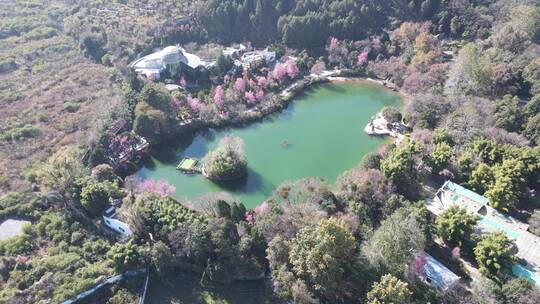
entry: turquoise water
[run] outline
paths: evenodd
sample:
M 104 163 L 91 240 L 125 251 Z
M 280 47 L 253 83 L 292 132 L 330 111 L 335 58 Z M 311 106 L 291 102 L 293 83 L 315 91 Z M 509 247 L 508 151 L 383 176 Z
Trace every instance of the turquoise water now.
M 486 226 L 490 228 L 492 230 L 498 230 L 504 232 L 509 238 L 513 239 L 517 239 L 520 235 L 519 232 L 518 232 L 507 227 L 486 217 L 481 217 L 483 218 L 479 221 L 482 223 Z
M 513 265 L 512 266 L 512 270 L 513 274 L 519 277 L 524 278 L 531 281 L 535 283 L 535 285 L 540 286 L 540 277 L 523 266 L 519 264 L 515 264 Z
M 161 146 L 158 151 L 153 151 L 150 159 L 137 174 L 142 179 L 164 179 L 176 187 L 175 197 L 191 199 L 206 193 L 225 191 L 236 197 L 248 207 L 254 207 L 264 201 L 278 185 L 286 181 L 315 176 L 322 177 L 330 184 L 334 183 L 339 174 L 358 165 L 362 157 L 368 152 L 377 150 L 387 139 L 369 136 L 362 131 L 372 116 L 386 106 L 398 106 L 401 98 L 393 92 L 379 86 L 362 82 L 341 82 L 322 85 L 309 89 L 295 100 L 286 110 L 260 122 L 254 123 L 244 127 L 203 133 L 191 138 L 184 138 L 174 145 L 167 147 Z M 186 156 L 201 158 L 211 149 L 215 148 L 220 139 L 226 135 L 238 136 L 244 140 L 248 163 L 248 175 L 246 179 L 230 183 L 215 183 L 206 179 L 200 175 L 185 175 L 174 169 L 179 161 Z

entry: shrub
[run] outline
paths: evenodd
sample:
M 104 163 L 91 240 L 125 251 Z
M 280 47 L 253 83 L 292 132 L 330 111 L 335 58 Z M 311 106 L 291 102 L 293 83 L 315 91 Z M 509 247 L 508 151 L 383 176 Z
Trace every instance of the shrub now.
M 31 236 L 27 234 L 22 234 L 24 235 L 19 235 L 11 238 L 0 243 L 0 252 L 3 252 L 3 254 L 10 256 L 21 254 L 26 254 L 30 252 L 34 247 L 34 241 Z
M 12 58 L 8 58 L 6 59 L 0 60 L 0 73 L 5 73 L 13 70 L 17 68 L 18 66 L 14 59 Z
M 56 30 L 53 28 L 49 26 L 41 26 L 36 28 L 35 28 L 29 32 L 26 33 L 23 37 L 27 40 L 37 40 L 44 39 L 52 37 L 56 35 Z
M 33 138 L 38 136 L 41 134 L 41 130 L 37 127 L 29 124 L 22 127 L 19 127 L 15 128 L 5 131 L 0 131 L 0 142 L 3 141 L 12 141 L 19 140 L 27 138 Z
M 408 287 L 408 284 L 404 282 L 390 274 L 387 274 L 382 277 L 380 282 L 374 283 L 372 288 L 367 295 L 368 300 L 368 304 L 410 303 L 412 294 Z
M 36 119 L 40 122 L 47 122 L 49 119 L 47 115 L 43 113 L 39 113 L 36 115 Z
M 143 264 L 142 250 L 139 245 L 135 244 L 133 239 L 130 239 L 129 241 L 123 244 L 119 243 L 115 244 L 109 251 L 107 254 L 109 261 L 117 272 L 121 272 L 127 270 L 137 268 Z
M 71 113 L 77 112 L 80 107 L 80 105 L 69 102 L 65 102 L 63 108 L 64 111 Z

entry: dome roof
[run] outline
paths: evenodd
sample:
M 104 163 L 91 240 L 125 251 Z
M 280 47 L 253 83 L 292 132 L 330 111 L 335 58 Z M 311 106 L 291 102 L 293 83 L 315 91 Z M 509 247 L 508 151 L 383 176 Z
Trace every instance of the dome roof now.
M 181 49 L 177 46 L 167 46 L 161 51 L 164 55 L 169 54 L 176 53 L 180 53 L 181 51 Z
M 177 46 L 169 46 L 165 48 L 161 51 L 161 53 L 162 59 L 165 64 L 172 64 L 180 62 L 184 56 L 182 50 Z

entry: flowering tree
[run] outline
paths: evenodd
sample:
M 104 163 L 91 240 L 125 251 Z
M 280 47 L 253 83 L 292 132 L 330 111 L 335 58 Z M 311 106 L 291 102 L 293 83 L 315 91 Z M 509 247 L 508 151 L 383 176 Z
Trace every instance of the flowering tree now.
M 331 37 L 328 45 L 326 48 L 328 55 L 329 62 L 335 64 L 339 64 L 343 59 L 347 57 L 348 52 L 346 47 L 341 45 L 338 39 L 334 37 Z
M 313 74 L 320 75 L 326 68 L 326 66 L 324 62 L 322 61 L 318 61 L 320 62 L 315 63 L 312 67 L 310 71 Z
M 277 63 L 274 68 L 271 74 L 271 77 L 275 80 L 279 82 L 281 82 L 286 75 L 287 75 L 287 71 L 286 66 L 280 63 Z
M 248 82 L 248 86 L 251 88 L 254 88 L 256 86 L 256 82 L 254 80 L 250 79 Z
M 245 218 L 246 222 L 250 225 L 253 225 L 254 223 L 254 216 L 252 211 L 247 211 L 245 214 Z
M 418 254 L 418 256 L 411 262 L 410 269 L 415 276 L 422 277 L 424 274 L 424 266 L 426 265 L 427 261 L 426 257 L 424 252 L 423 251 Z
M 295 61 L 291 59 L 290 59 L 285 63 L 287 76 L 292 79 L 296 78 L 298 76 L 299 72 L 299 70 L 297 66 Z
M 198 98 L 194 98 L 190 95 L 188 95 L 186 99 L 187 99 L 187 102 L 192 111 L 199 113 L 202 108 L 203 105 Z
M 181 106 L 181 102 L 178 98 L 173 97 L 170 101 L 170 107 L 173 112 L 177 112 L 180 108 Z
M 133 151 L 132 147 L 136 144 L 136 142 L 131 136 L 125 135 L 119 135 L 112 137 L 109 141 L 109 150 L 113 156 L 117 157 L 118 156 L 123 153 L 129 153 Z
M 180 82 L 179 80 L 179 84 L 183 87 L 186 87 L 187 83 L 184 77 L 181 77 Z
M 240 93 L 244 92 L 246 89 L 246 81 L 242 78 L 237 78 L 234 84 L 233 88 L 235 92 Z
M 461 256 L 461 250 L 459 246 L 457 246 L 453 248 L 451 254 L 452 252 L 452 258 L 457 259 L 459 259 Z
M 248 103 L 251 104 L 255 103 L 257 100 L 255 94 L 251 91 L 247 91 L 244 96 Z
M 27 264 L 29 260 L 29 257 L 27 256 L 21 255 L 17 255 L 15 259 L 16 264 L 15 267 L 16 270 L 17 266 L 21 265 L 23 266 Z
M 223 80 L 224 84 L 226 84 L 230 81 L 230 77 L 228 74 L 224 76 Z
M 257 100 L 257 101 L 261 101 L 264 97 L 265 95 L 263 90 L 261 89 L 259 89 L 256 94 L 255 96 Z
M 266 86 L 268 83 L 268 79 L 266 77 L 262 76 L 258 78 L 257 82 L 258 86 L 262 88 L 266 87 Z
M 270 207 L 267 202 L 262 203 L 264 204 L 259 205 L 255 208 L 254 209 L 255 214 L 259 215 L 265 213 L 269 208 Z
M 176 188 L 164 180 L 152 180 L 148 179 L 139 182 L 136 187 L 136 193 L 154 193 L 159 195 L 163 197 L 175 193 Z
M 365 50 L 358 55 L 357 66 L 359 67 L 363 67 L 366 63 L 368 59 L 368 52 Z
M 218 109 L 222 109 L 224 105 L 223 95 L 224 93 L 223 89 L 221 85 L 220 85 L 216 87 L 214 95 L 214 102 Z

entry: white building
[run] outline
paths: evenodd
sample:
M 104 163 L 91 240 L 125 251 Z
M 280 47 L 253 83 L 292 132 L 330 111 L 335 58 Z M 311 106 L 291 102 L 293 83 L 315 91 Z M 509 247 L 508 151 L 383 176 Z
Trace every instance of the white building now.
M 204 62 L 196 55 L 188 53 L 182 48 L 178 46 L 168 46 L 161 50 L 136 60 L 129 65 L 134 69 L 136 73 L 140 74 L 152 79 L 160 79 L 161 73 L 168 69 L 173 74 L 177 73 L 183 70 L 189 73 L 206 69 L 211 63 Z
M 127 224 L 120 220 L 116 218 L 116 207 L 112 206 L 108 208 L 103 212 L 103 219 L 104 223 L 107 227 L 120 234 L 128 236 L 132 235 L 132 232 Z
M 480 216 L 475 232 L 482 235 L 498 231 L 503 232 L 507 237 L 515 242 L 517 250 L 516 256 L 522 261 L 513 265 L 512 270 L 515 275 L 533 281 L 540 286 L 540 237 L 533 234 L 528 231 L 529 225 L 519 221 L 512 217 L 501 213 L 489 206 L 487 198 L 450 181 L 447 181 L 436 193 L 434 199 L 426 201 L 426 206 L 429 211 L 437 217 L 448 208 L 453 205 L 465 208 L 468 214 Z
M 239 60 L 241 64 L 244 68 L 250 68 L 252 64 L 257 63 L 264 63 L 267 65 L 271 65 L 275 63 L 276 59 L 276 52 L 273 52 L 265 50 L 258 50 L 260 51 L 255 51 L 247 52 L 242 55 Z
M 459 281 L 460 277 L 454 273 L 437 260 L 431 256 L 425 253 L 426 262 L 423 268 L 422 278 L 425 283 L 444 292 L 449 290 L 453 288 Z

